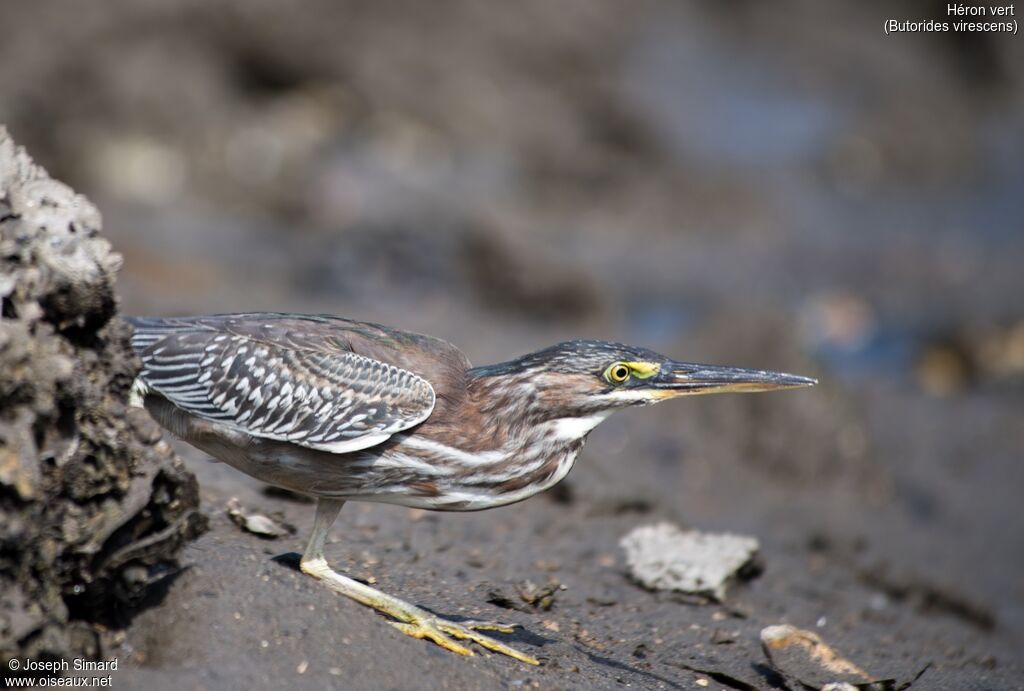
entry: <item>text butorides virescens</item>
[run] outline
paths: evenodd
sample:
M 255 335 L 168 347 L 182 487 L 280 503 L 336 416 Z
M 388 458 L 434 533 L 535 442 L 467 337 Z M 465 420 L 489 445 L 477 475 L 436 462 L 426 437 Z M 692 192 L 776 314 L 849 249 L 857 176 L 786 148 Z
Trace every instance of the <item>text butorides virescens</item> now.
M 553 486 L 567 475 L 591 430 L 614 411 L 686 395 L 738 391 L 766 391 L 812 385 L 814 379 L 773 372 L 677 362 L 646 349 L 601 341 L 569 341 L 498 365 L 472 367 L 463 353 L 445 341 L 372 324 L 325 316 L 256 313 L 169 319 L 133 318 L 133 344 L 144 365 L 134 391 L 159 424 L 199 449 L 266 483 L 313 496 L 317 501 L 314 529 L 301 560 L 302 571 L 328 584 L 332 589 L 389 615 L 399 630 L 468 656 L 473 651 L 455 639 L 472 642 L 535 665 L 537 661 L 478 630 L 511 631 L 503 625 L 449 621 L 331 570 L 322 555 L 327 534 L 345 500 L 377 501 L 435 510 L 464 511 L 496 507 L 520 501 Z

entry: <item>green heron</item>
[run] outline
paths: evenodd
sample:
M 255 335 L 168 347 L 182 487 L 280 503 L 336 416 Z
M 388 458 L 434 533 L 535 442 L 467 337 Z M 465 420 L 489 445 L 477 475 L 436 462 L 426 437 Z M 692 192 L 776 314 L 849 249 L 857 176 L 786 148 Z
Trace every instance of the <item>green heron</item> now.
M 765 391 L 813 385 L 813 379 L 783 373 L 676 362 L 647 349 L 601 341 L 570 341 L 500 364 L 473 368 L 463 352 L 443 340 L 373 324 L 326 316 L 253 313 L 183 318 L 130 318 L 135 330 L 132 342 L 144 365 L 132 393 L 164 428 L 206 453 L 266 483 L 317 498 L 314 526 L 299 568 L 340 593 L 392 617 L 391 624 L 410 636 L 429 639 L 456 653 L 472 655 L 471 649 L 454 639 L 473 642 L 533 665 L 538 661 L 479 631 L 511 632 L 511 626 L 481 622 L 452 622 L 331 570 L 322 554 L 327 534 L 346 500 L 376 501 L 432 510 L 472 511 L 519 502 L 558 483 L 569 472 L 589 433 L 614 411 L 686 395 L 738 391 Z

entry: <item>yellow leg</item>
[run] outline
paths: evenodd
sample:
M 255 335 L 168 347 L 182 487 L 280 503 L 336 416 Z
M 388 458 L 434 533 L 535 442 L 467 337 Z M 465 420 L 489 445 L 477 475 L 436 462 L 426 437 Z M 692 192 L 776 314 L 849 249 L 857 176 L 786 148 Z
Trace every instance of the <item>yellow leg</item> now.
M 491 630 L 510 634 L 515 627 L 501 624 L 482 622 L 457 623 L 440 618 L 423 609 L 340 574 L 331 569 L 324 558 L 323 549 L 327 534 L 344 502 L 339 500 L 318 499 L 313 532 L 299 566 L 303 572 L 323 582 L 332 590 L 388 615 L 397 621 L 389 622 L 402 632 L 415 638 L 427 639 L 453 652 L 463 655 L 474 655 L 472 650 L 452 639 L 472 641 L 490 650 L 503 654 L 532 665 L 539 665 L 539 661 L 477 631 Z

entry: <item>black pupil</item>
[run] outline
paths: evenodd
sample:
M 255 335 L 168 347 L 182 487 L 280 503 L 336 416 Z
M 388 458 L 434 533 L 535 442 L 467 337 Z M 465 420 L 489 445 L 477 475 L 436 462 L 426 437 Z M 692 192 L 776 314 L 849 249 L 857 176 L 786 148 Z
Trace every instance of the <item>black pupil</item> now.
M 625 379 L 627 375 L 626 368 L 622 367 L 617 367 L 614 372 L 615 379 Z

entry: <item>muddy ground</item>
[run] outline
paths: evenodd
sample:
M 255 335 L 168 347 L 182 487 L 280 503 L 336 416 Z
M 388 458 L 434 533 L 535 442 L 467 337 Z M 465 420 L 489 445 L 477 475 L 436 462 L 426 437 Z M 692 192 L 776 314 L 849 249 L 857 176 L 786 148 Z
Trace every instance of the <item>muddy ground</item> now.
M 351 503 L 336 524 L 327 557 L 339 568 L 447 616 L 508 619 L 524 626 L 511 640 L 545 661 L 537 670 L 486 653 L 466 660 L 391 630 L 378 615 L 331 595 L 278 556 L 301 551 L 313 506 L 267 493 L 258 483 L 183 446 L 179 450 L 197 475 L 212 529 L 184 552 L 188 565 L 158 604 L 137 615 L 118 648 L 117 688 L 611 688 L 782 687 L 759 647 L 758 632 L 778 622 L 809 628 L 877 677 L 908 680 L 928 666 L 913 689 L 1020 689 L 1024 681 L 1024 524 L 1018 511 L 1024 474 L 1024 313 L 1021 309 L 1024 199 L 1024 43 L 1006 35 L 884 35 L 883 18 L 938 18 L 946 5 L 909 1 L 884 10 L 859 3 L 611 3 L 423 4 L 166 2 L 127 0 L 70 10 L 54 0 L 0 9 L 0 118 L 44 166 L 98 203 L 107 235 L 126 259 L 118 287 L 126 313 L 171 314 L 263 309 L 336 313 L 432 333 L 460 345 L 475 363 L 496 362 L 569 337 L 598 337 L 642 344 L 678 358 L 787 370 L 821 378 L 814 390 L 744 397 L 698 398 L 615 415 L 593 433 L 577 466 L 559 489 L 516 506 L 461 516 Z M 629 581 L 617 540 L 635 526 L 663 520 L 707 531 L 735 531 L 761 540 L 760 574 L 731 588 L 723 605 L 647 592 Z M 296 525 L 296 535 L 266 541 L 238 529 L 224 513 L 230 498 Z M 517 585 L 561 583 L 547 611 L 522 603 Z

